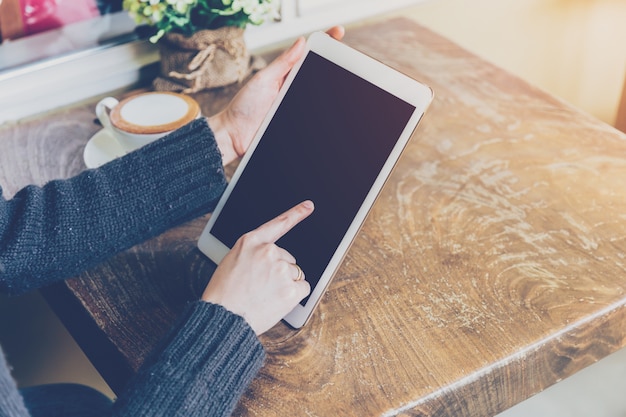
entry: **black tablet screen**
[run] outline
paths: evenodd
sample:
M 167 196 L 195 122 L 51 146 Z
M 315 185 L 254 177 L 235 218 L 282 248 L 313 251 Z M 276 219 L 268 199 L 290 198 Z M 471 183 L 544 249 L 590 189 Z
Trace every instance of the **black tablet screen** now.
M 276 243 L 295 256 L 313 290 L 331 259 L 412 114 L 415 107 L 314 53 L 309 53 L 213 226 L 210 232 L 230 248 L 242 235 L 308 198 L 316 204 L 314 213 L 298 225 Z

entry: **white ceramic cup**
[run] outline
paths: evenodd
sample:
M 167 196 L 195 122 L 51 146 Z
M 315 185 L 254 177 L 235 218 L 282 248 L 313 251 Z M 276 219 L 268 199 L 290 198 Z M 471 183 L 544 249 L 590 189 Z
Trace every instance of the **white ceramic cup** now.
M 96 106 L 96 115 L 104 128 L 108 130 L 126 152 L 130 152 L 158 139 L 201 116 L 200 108 L 197 102 L 188 96 L 169 92 L 148 92 L 129 97 L 121 101 L 111 97 L 103 98 Z

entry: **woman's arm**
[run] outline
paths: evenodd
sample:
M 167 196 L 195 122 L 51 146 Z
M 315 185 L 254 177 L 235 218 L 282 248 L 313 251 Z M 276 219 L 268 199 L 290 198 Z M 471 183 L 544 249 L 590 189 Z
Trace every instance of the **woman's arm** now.
M 0 196 L 0 291 L 4 293 L 19 294 L 78 274 L 119 252 L 193 218 L 212 210 L 226 186 L 220 151 L 205 120 L 196 120 L 172 134 L 97 169 L 85 171 L 70 179 L 52 181 L 42 187 L 28 186 L 21 190 L 9 201 Z
M 172 331 L 146 361 L 114 406 L 115 417 L 180 416 L 226 417 L 231 414 L 239 399 L 262 365 L 265 352 L 255 334 L 261 334 L 273 326 L 310 292 L 310 286 L 297 272 L 296 261 L 291 254 L 275 245 L 276 241 L 313 212 L 313 202 L 305 201 L 241 237 L 221 262 L 199 301 L 190 306 Z
M 230 312 L 220 305 L 198 301 L 189 306 L 177 324 L 162 343 L 144 363 L 139 371 L 116 401 L 113 408 L 114 417 L 137 417 L 180 416 L 225 417 L 230 416 L 238 401 L 263 364 L 265 353 L 254 332 L 243 318 Z

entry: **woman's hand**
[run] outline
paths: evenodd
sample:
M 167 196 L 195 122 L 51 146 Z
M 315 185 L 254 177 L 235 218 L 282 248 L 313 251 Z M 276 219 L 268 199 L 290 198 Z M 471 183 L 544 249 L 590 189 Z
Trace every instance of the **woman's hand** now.
M 230 311 L 243 317 L 258 336 L 270 329 L 297 305 L 310 291 L 310 287 L 294 258 L 290 253 L 276 245 L 276 241 L 313 212 L 314 208 L 312 201 L 305 201 L 240 238 L 228 254 L 223 258 L 202 295 L 202 300 L 221 305 Z
M 255 134 L 277 95 L 287 75 L 294 65 L 301 57 L 304 51 L 305 39 L 301 37 L 288 49 L 265 68 L 254 75 L 250 80 L 238 93 L 224 110 L 209 118 L 209 124 L 214 131 L 219 148 L 223 155 L 224 166 L 242 156 L 248 148 Z M 336 26 L 326 31 L 329 35 L 338 40 L 342 40 L 345 30 L 340 26 Z

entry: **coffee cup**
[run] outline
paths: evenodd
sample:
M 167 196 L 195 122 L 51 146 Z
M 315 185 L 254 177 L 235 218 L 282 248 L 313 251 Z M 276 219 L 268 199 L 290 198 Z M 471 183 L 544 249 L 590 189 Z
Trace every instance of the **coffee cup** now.
M 182 94 L 167 92 L 148 92 L 129 97 L 121 101 L 113 97 L 107 97 L 100 100 L 96 106 L 96 115 L 102 125 L 118 142 L 125 152 L 130 152 L 162 137 L 201 116 L 200 108 L 197 102 L 190 97 Z

